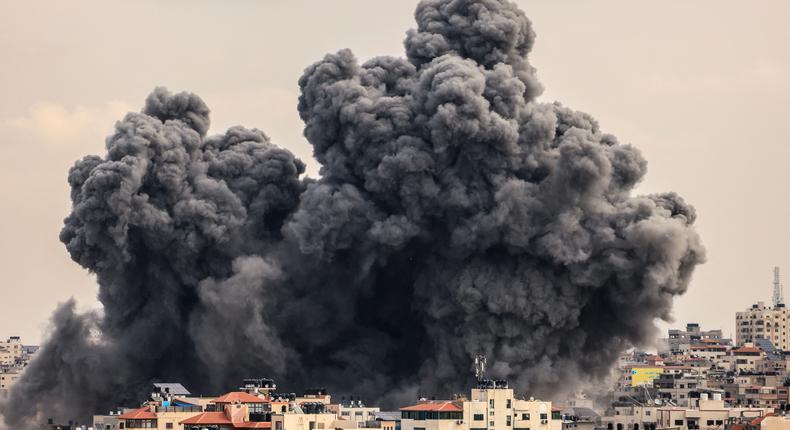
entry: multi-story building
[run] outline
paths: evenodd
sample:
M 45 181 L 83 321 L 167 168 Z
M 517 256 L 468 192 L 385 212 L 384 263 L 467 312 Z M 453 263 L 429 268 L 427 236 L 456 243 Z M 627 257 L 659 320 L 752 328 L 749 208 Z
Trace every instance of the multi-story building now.
M 615 403 L 611 409 L 607 411 L 607 414 L 601 418 L 601 424 L 608 430 L 651 430 L 656 428 L 657 406 L 644 406 L 632 404 L 619 403 Z
M 118 410 L 111 411 L 106 415 L 93 415 L 93 428 L 96 430 L 117 430 L 121 429 L 121 422 L 126 422 L 119 417 L 132 409 L 119 408 Z
M 361 426 L 365 423 L 376 420 L 376 413 L 380 412 L 380 407 L 374 407 L 366 406 L 359 400 L 355 401 L 351 400 L 347 402 L 342 402 L 337 405 L 337 414 L 342 419 L 354 422 Z
M 790 315 L 790 310 L 782 304 L 772 307 L 765 306 L 765 302 L 758 302 L 745 311 L 736 313 L 736 345 L 741 346 L 747 343 L 753 343 L 760 339 L 768 339 L 778 349 L 783 351 L 790 350 L 790 339 L 787 328 L 788 323 L 787 320 Z
M 657 428 L 662 429 L 676 428 L 694 430 L 703 429 L 724 430 L 727 425 L 744 418 L 757 418 L 765 416 L 773 412 L 773 409 L 767 408 L 745 407 L 727 407 L 719 395 L 714 395 L 713 399 L 708 398 L 707 394 L 702 394 L 696 405 L 689 407 L 659 407 L 657 411 Z
M 22 344 L 20 337 L 16 336 L 12 336 L 4 341 L 0 341 L 0 398 L 6 395 L 8 390 L 19 377 L 38 348 L 37 346 L 26 346 Z
M 712 343 L 725 345 L 730 343 L 730 339 L 723 338 L 722 329 L 703 331 L 698 323 L 688 323 L 685 330 L 677 329 L 670 329 L 666 341 L 670 354 L 688 353 L 690 347 Z
M 754 346 L 750 343 L 745 343 L 744 345 L 731 351 L 731 355 L 733 356 L 732 366 L 731 370 L 738 372 L 752 372 L 756 370 L 757 364 L 765 358 L 765 353 L 760 349 Z
M 513 389 L 509 389 L 505 381 L 479 381 L 478 387 L 472 390 L 469 398 L 459 398 L 455 400 L 423 401 L 417 404 L 402 408 L 401 430 L 562 430 L 562 422 L 559 409 L 553 410 L 551 402 L 532 399 L 527 400 L 515 398 Z
M 24 347 L 19 336 L 12 336 L 4 341 L 0 341 L 0 365 L 4 365 L 8 366 L 16 364 L 23 356 L 25 351 Z

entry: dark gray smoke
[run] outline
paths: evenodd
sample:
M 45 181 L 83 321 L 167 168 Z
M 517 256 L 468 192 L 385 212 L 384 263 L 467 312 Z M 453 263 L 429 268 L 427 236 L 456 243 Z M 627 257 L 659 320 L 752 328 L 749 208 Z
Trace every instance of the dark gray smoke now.
M 631 191 L 647 170 L 639 151 L 602 132 L 593 118 L 560 105 L 535 102 L 542 89 L 527 58 L 535 38 L 530 22 L 516 6 L 505 0 L 425 0 L 416 8 L 417 29 L 409 31 L 405 43 L 407 58 L 378 57 L 360 64 L 349 50 L 338 51 L 307 68 L 300 80 L 299 112 L 322 172 L 318 180 L 303 178 L 304 163 L 275 145 L 260 130 L 235 127 L 218 136 L 207 136 L 210 110 L 196 95 L 155 89 L 140 113 L 127 114 L 107 141 L 107 154 L 80 159 L 69 173 L 73 206 L 60 236 L 74 260 L 98 276 L 101 313 L 78 314 L 70 302 L 55 311 L 51 336 L 1 408 L 9 427 L 17 429 L 47 417 L 81 420 L 118 404 L 133 405 L 153 380 L 180 380 L 195 392 L 214 393 L 235 387 L 243 376 L 271 376 L 290 390 L 312 385 L 391 404 L 417 394 L 442 395 L 461 390 L 469 381 L 473 355 L 487 353 L 493 377 L 508 378 L 517 389 L 545 397 L 606 376 L 618 353 L 653 336 L 655 318 L 669 318 L 673 297 L 686 291 L 694 267 L 704 259 L 704 250 L 694 229 L 695 211 L 676 194 L 632 196 Z

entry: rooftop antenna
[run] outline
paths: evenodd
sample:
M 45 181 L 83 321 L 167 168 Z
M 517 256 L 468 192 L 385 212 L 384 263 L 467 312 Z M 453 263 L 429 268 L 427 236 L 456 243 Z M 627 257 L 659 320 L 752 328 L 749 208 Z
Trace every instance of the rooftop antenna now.
M 475 355 L 475 376 L 477 381 L 481 381 L 485 378 L 486 360 L 486 356 L 481 354 Z
M 780 281 L 780 267 L 776 266 L 773 271 L 774 275 L 773 288 L 773 305 L 775 308 L 779 306 L 784 304 L 783 293 L 783 286 Z

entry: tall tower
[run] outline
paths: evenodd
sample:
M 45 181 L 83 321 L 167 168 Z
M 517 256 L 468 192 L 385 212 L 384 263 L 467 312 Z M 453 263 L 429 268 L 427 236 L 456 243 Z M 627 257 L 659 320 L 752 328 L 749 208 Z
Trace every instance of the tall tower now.
M 784 304 L 783 293 L 783 287 L 780 281 L 780 270 L 778 266 L 774 268 L 773 296 L 773 304 L 774 308 Z

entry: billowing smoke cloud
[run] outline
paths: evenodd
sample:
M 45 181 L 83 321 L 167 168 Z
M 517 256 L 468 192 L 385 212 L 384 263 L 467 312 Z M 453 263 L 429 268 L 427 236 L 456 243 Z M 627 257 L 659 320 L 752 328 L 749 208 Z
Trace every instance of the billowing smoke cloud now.
M 418 394 L 441 395 L 464 389 L 475 353 L 488 354 L 492 376 L 508 378 L 515 387 L 543 397 L 606 376 L 618 353 L 653 336 L 655 318 L 668 318 L 673 297 L 685 291 L 694 267 L 704 259 L 704 250 L 694 229 L 695 211 L 675 194 L 632 196 L 631 191 L 647 170 L 639 151 L 602 132 L 593 118 L 560 105 L 536 102 L 542 89 L 527 58 L 535 37 L 529 21 L 512 3 L 502 0 L 425 0 L 416 8 L 417 29 L 407 32 L 405 58 L 378 57 L 360 64 L 350 51 L 342 49 L 307 68 L 300 80 L 299 112 L 322 172 L 318 180 L 303 177 L 304 163 L 273 143 L 259 130 L 235 127 L 218 136 L 207 136 L 210 110 L 196 95 L 155 89 L 140 113 L 127 114 L 107 141 L 107 154 L 80 159 L 69 173 L 73 206 L 60 236 L 73 259 L 98 277 L 101 313 L 79 314 L 69 302 L 54 313 L 52 334 L 2 407 L 8 426 L 18 429 L 46 417 L 81 419 L 119 404 L 134 404 L 152 380 L 180 380 L 195 392 L 214 393 L 235 387 L 243 376 L 271 376 L 290 389 L 322 384 L 333 391 L 393 403 Z

